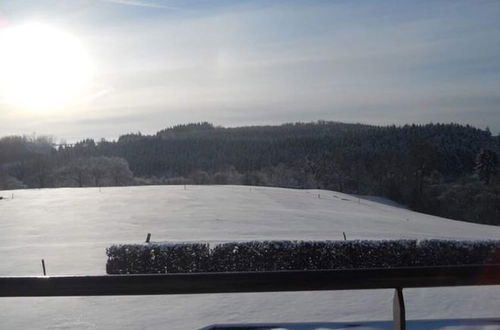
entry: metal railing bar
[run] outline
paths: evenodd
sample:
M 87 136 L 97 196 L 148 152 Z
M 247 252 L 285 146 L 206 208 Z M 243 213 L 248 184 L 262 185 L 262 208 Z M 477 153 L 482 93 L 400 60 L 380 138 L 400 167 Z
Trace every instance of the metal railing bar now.
M 17 277 L 0 277 L 0 297 L 69 296 L 141 295 L 150 295 L 256 292 L 343 290 L 404 288 L 491 285 L 500 285 L 500 264 L 493 265 L 477 265 L 453 266 L 392 268 L 297 271 L 244 272 L 169 274 L 119 275 L 67 276 Z

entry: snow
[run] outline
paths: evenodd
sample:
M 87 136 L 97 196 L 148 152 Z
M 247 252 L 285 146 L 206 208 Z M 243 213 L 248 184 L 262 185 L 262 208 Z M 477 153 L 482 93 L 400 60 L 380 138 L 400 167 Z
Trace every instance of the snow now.
M 106 259 L 105 249 L 115 243 L 142 243 L 150 232 L 154 241 L 194 241 L 217 242 L 255 240 L 342 240 L 344 231 L 349 239 L 500 239 L 500 227 L 473 224 L 431 216 L 337 192 L 239 186 L 175 186 L 144 186 L 140 187 L 77 188 L 0 191 L 0 230 L 0 275 L 41 275 L 40 259 L 45 258 L 48 275 L 79 274 L 104 274 Z M 310 322 L 326 322 L 316 328 L 338 329 L 343 322 L 373 321 L 371 328 L 386 327 L 380 322 L 392 319 L 392 290 L 365 290 L 359 291 L 305 292 L 125 297 L 0 298 L 0 329 L 196 329 L 213 323 Z M 408 319 L 439 319 L 496 318 L 500 309 L 500 286 L 450 288 L 404 289 Z M 500 329 L 499 322 L 487 325 L 470 322 L 459 329 Z M 436 328 L 456 329 L 451 322 L 433 323 Z

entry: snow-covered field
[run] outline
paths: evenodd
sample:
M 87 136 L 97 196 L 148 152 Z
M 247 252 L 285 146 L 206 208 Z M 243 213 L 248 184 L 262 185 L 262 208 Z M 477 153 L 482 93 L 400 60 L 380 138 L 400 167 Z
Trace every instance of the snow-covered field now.
M 45 258 L 49 275 L 76 274 L 104 274 L 106 261 L 105 248 L 114 243 L 141 243 L 149 231 L 154 241 L 177 240 L 200 240 L 214 242 L 233 240 L 276 239 L 343 239 L 342 232 L 350 239 L 421 238 L 500 239 L 500 228 L 450 220 L 418 213 L 384 203 L 335 192 L 240 186 L 145 186 L 117 188 L 82 188 L 0 191 L 0 228 L 0 275 L 41 275 L 40 259 Z M 317 292 L 128 297 L 0 298 L 0 329 L 195 329 L 214 323 L 302 322 L 306 321 L 325 322 L 318 329 L 340 329 L 344 325 L 338 322 L 380 321 L 392 319 L 392 290 Z M 494 318 L 500 315 L 500 287 L 465 287 L 405 290 L 408 319 L 439 319 Z M 487 325 L 469 320 L 467 329 L 500 329 L 500 321 Z M 451 329 L 453 322 L 432 323 L 434 328 Z M 390 323 L 374 322 L 371 328 L 387 328 Z

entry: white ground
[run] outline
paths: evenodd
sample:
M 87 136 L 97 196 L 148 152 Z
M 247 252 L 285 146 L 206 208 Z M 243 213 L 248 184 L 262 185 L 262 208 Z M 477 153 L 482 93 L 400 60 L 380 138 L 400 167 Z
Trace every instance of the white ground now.
M 150 231 L 154 241 L 177 240 L 193 240 L 214 241 L 265 239 L 342 239 L 342 232 L 346 232 L 348 239 L 363 238 L 425 238 L 500 239 L 500 227 L 486 226 L 444 219 L 340 193 L 316 190 L 300 190 L 239 186 L 175 186 L 147 186 L 149 187 L 56 189 L 0 191 L 0 195 L 8 199 L 0 200 L 0 275 L 41 275 L 40 259 L 45 258 L 49 275 L 78 274 L 103 274 L 105 270 L 105 248 L 113 243 L 141 243 Z M 306 321 L 335 322 L 391 320 L 392 290 L 387 290 L 355 291 L 177 296 L 54 298 L 0 298 L 0 329 L 195 329 L 214 323 L 302 322 Z M 463 287 L 405 290 L 408 319 L 494 318 L 500 315 L 500 287 Z M 500 329 L 500 323 L 485 325 L 469 322 L 468 329 Z M 343 327 L 337 323 L 325 323 L 313 329 L 339 329 Z M 452 329 L 452 323 L 433 323 L 433 328 Z M 374 323 L 371 328 L 387 328 L 389 323 Z

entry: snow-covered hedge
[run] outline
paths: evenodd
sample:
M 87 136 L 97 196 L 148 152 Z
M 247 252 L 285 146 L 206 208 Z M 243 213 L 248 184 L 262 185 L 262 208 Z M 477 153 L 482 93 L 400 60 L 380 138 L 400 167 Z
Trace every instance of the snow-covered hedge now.
M 361 268 L 421 266 L 472 264 L 482 264 L 500 262 L 500 241 L 406 240 L 355 240 L 351 241 L 258 241 L 221 243 L 210 249 L 207 243 L 172 243 L 129 245 L 114 245 L 107 249 L 108 258 L 107 272 L 111 274 L 202 272 L 294 270 L 307 270 Z
M 257 271 L 272 270 L 306 270 L 379 267 L 404 266 L 411 256 L 415 249 L 416 241 L 400 240 L 398 241 L 260 241 L 227 243 L 216 246 L 211 252 L 211 266 L 218 271 L 238 271 L 253 270 Z
M 177 273 L 204 272 L 208 271 L 210 254 L 209 245 L 205 243 L 166 243 L 158 244 L 153 243 L 149 244 L 135 244 L 113 245 L 107 249 L 108 261 L 107 260 L 106 270 L 108 274 L 130 274 L 153 273 Z
M 417 245 L 416 253 L 414 257 L 414 264 L 423 266 L 428 265 L 447 265 L 500 263 L 500 240 L 470 241 L 442 240 L 420 240 Z

